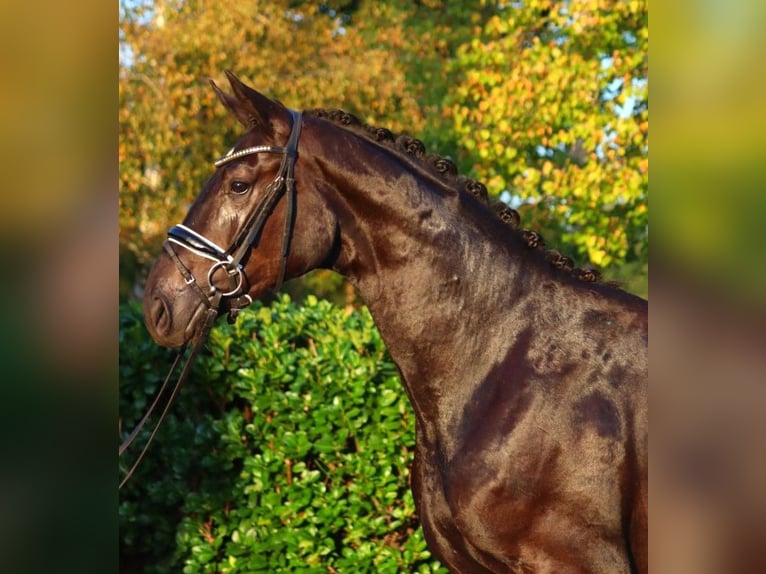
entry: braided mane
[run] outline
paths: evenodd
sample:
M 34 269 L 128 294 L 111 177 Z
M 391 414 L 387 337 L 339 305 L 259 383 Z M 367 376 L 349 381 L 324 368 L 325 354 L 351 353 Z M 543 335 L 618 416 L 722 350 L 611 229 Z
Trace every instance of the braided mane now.
M 555 269 L 585 282 L 598 282 L 601 278 L 600 272 L 592 268 L 576 268 L 573 260 L 554 249 L 547 249 L 543 238 L 538 232 L 520 227 L 520 217 L 519 212 L 500 200 L 490 201 L 486 186 L 477 180 L 459 175 L 455 163 L 448 158 L 434 154 L 426 153 L 425 146 L 422 141 L 404 134 L 397 135 L 385 128 L 374 127 L 363 123 L 355 115 L 336 109 L 315 109 L 304 111 L 308 115 L 330 121 L 377 143 L 416 159 L 432 173 L 458 191 L 468 193 L 489 207 L 502 222 L 519 233 L 526 247 L 532 251 L 538 250 L 544 252 L 546 261 Z

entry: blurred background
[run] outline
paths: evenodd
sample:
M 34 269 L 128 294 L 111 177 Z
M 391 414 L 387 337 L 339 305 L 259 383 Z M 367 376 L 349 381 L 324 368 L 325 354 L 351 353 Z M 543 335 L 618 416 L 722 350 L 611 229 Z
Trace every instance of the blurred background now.
M 4 572 L 107 572 L 114 563 L 117 549 L 113 450 L 117 412 L 117 318 L 118 286 L 117 31 L 117 8 L 98 1 L 63 3 L 48 1 L 26 3 L 13 0 L 0 5 L 0 162 L 2 177 L 0 200 L 0 245 L 4 278 L 0 287 L 0 355 L 2 362 L 0 393 L 0 557 Z
M 682 1 L 659 4 L 653 12 L 652 82 L 655 105 L 652 177 L 654 198 L 650 327 L 651 386 L 650 541 L 652 568 L 659 572 L 766 572 L 762 545 L 766 535 L 766 352 L 764 226 L 761 219 L 766 205 L 765 145 L 766 141 L 766 43 L 762 31 L 766 22 L 766 4 L 748 0 L 735 0 L 727 3 Z
M 222 80 L 225 67 L 291 107 L 343 107 L 369 122 L 422 138 L 429 150 L 452 156 L 463 172 L 484 180 L 492 193 L 520 209 L 522 221 L 583 264 L 588 259 L 635 292 L 648 297 L 648 2 L 641 2 L 328 2 L 242 2 L 226 8 L 203 1 L 31 3 L 2 3 L 0 136 L 3 185 L 0 233 L 4 258 L 0 446 L 0 558 L 9 571 L 106 571 L 117 566 L 116 489 L 113 452 L 117 415 L 117 304 L 140 294 L 142 279 L 168 224 L 177 222 L 211 170 L 209 162 L 233 141 L 237 127 L 214 102 L 206 79 Z M 652 405 L 651 564 L 657 572 L 766 572 L 760 548 L 766 520 L 764 319 L 766 276 L 763 252 L 766 177 L 763 170 L 766 133 L 766 6 L 754 0 L 692 2 L 683 0 L 656 6 L 652 14 L 655 144 L 651 166 L 655 191 L 651 321 Z M 321 275 L 293 288 L 348 302 L 354 293 Z

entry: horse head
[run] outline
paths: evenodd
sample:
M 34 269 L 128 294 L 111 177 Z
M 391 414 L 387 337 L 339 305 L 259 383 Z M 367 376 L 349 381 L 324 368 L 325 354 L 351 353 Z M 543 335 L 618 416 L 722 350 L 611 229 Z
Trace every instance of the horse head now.
M 181 224 L 170 229 L 163 251 L 155 263 L 147 280 L 143 304 L 147 328 L 157 343 L 164 346 L 178 346 L 194 338 L 199 332 L 205 315 L 235 312 L 270 289 L 278 289 L 284 279 L 300 275 L 322 263 L 332 251 L 336 233 L 332 215 L 321 203 L 320 195 L 311 192 L 313 178 L 298 150 L 302 124 L 302 116 L 250 88 L 231 73 L 226 72 L 233 94 L 224 93 L 211 81 L 212 86 L 222 103 L 247 130 L 230 151 L 215 162 L 215 170 Z

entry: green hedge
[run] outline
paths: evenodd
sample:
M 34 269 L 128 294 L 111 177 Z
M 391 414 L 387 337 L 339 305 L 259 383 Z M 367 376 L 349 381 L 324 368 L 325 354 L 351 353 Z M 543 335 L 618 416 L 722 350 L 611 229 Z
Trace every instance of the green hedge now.
M 309 296 L 301 308 L 284 296 L 269 306 L 256 303 L 242 314 L 235 325 L 218 325 L 138 471 L 120 494 L 120 556 L 122 572 L 250 573 L 259 572 L 445 572 L 427 550 L 417 519 L 408 481 L 414 443 L 414 417 L 394 367 L 367 310 L 347 311 Z M 140 418 L 169 367 L 174 352 L 158 348 L 147 335 L 138 306 L 120 307 L 120 414 L 124 434 Z

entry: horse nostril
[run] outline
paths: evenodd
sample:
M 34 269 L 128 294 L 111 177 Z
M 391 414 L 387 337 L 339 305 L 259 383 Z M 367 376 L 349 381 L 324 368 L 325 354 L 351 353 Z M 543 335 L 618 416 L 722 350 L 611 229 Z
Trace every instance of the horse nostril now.
M 149 317 L 153 325 L 155 331 L 160 334 L 165 335 L 169 333 L 171 320 L 171 316 L 168 305 L 161 295 L 153 295 L 149 311 Z

